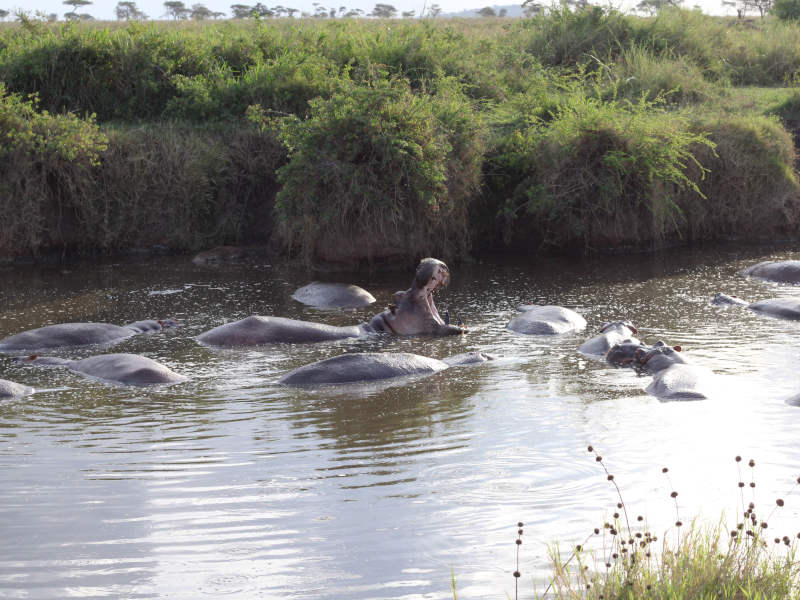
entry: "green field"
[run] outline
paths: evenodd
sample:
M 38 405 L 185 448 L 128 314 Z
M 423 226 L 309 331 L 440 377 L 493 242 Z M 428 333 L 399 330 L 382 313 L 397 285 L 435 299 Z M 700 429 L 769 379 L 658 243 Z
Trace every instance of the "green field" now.
M 433 255 L 447 260 L 487 251 L 579 253 L 642 249 L 712 240 L 785 240 L 797 237 L 800 200 L 792 133 L 800 118 L 800 26 L 771 19 L 738 21 L 673 8 L 646 19 L 594 7 L 576 14 L 565 9 L 532 19 L 328 20 L 271 19 L 206 23 L 137 23 L 49 24 L 33 20 L 0 24 L 0 215 L 0 256 L 110 252 L 139 248 L 191 251 L 220 244 L 259 244 L 312 265 L 366 266 Z

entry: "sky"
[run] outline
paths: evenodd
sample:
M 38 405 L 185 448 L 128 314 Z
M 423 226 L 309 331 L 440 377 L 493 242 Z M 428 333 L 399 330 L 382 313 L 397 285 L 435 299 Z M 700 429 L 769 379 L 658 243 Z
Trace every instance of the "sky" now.
M 465 9 L 477 9 L 487 6 L 520 4 L 520 2 L 497 0 L 272 0 L 183 0 L 187 8 L 198 2 L 215 12 L 223 12 L 229 17 L 231 13 L 230 4 L 253 5 L 260 1 L 267 6 L 281 5 L 312 13 L 314 12 L 313 3 L 317 2 L 326 7 L 334 7 L 345 6 L 349 9 L 361 9 L 369 14 L 377 2 L 391 4 L 400 12 L 414 10 L 418 16 L 426 5 L 438 4 L 444 12 L 459 12 Z M 62 20 L 64 13 L 71 11 L 71 7 L 63 4 L 61 0 L 0 0 L 0 8 L 12 12 L 18 8 L 28 12 L 41 11 L 46 14 L 57 13 Z M 115 8 L 119 0 L 95 0 L 92 4 L 79 9 L 78 13 L 87 13 L 99 20 L 115 20 Z M 148 15 L 151 20 L 166 18 L 163 0 L 134 0 L 138 8 Z M 720 0 L 684 0 L 687 6 L 700 5 L 704 12 L 721 15 Z M 636 1 L 631 0 L 634 5 Z

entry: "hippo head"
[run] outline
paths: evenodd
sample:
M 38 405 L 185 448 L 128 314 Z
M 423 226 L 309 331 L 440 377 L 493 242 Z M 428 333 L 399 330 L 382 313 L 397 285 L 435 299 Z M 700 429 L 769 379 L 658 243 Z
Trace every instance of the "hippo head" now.
M 681 346 L 675 346 L 671 347 L 667 345 L 662 341 L 659 341 L 649 348 L 644 347 L 636 351 L 634 355 L 633 365 L 635 369 L 653 374 L 666 368 L 674 364 L 685 363 L 687 362 L 681 354 Z
M 606 354 L 606 361 L 612 364 L 620 366 L 630 366 L 634 364 L 637 353 L 649 348 L 636 339 L 627 339 L 612 346 Z
M 420 262 L 410 289 L 395 293 L 392 304 L 384 311 L 370 320 L 370 325 L 375 331 L 390 332 L 403 335 L 426 334 L 442 335 L 459 334 L 465 331 L 462 327 L 451 325 L 443 320 L 435 305 L 433 297 L 434 290 L 447 286 L 450 280 L 450 271 L 445 263 L 433 258 L 425 258 Z

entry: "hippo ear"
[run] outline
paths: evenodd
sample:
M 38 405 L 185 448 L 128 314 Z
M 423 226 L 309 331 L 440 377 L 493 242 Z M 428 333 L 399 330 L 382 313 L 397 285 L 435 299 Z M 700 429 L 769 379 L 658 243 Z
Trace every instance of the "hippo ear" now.
M 631 323 L 627 323 L 626 325 L 631 331 L 634 335 L 638 335 L 639 333 L 638 329 L 632 324 Z
M 676 352 L 680 352 L 682 351 L 682 347 L 678 345 L 674 346 L 673 345 L 673 350 L 678 351 Z
M 31 361 L 35 360 L 39 358 L 37 354 L 33 354 L 29 356 L 28 356 L 26 360 L 30 360 Z

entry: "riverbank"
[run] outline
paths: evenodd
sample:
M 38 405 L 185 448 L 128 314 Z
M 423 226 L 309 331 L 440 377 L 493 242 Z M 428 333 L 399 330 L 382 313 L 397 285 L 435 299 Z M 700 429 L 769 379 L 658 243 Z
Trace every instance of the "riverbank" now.
M 769 20 L 742 23 L 671 9 L 649 19 L 595 9 L 578 14 L 561 12 L 526 20 L 271 20 L 201 24 L 47 24 L 29 20 L 0 27 L 0 132 L 3 136 L 1 257 L 8 258 L 56 253 L 114 253 L 139 247 L 186 253 L 222 244 L 260 245 L 308 264 L 349 268 L 435 255 L 451 261 L 468 254 L 502 250 L 530 253 L 584 253 L 639 250 L 711 240 L 791 240 L 799 236 L 800 198 L 793 139 L 800 99 L 791 82 L 800 68 L 800 27 Z

